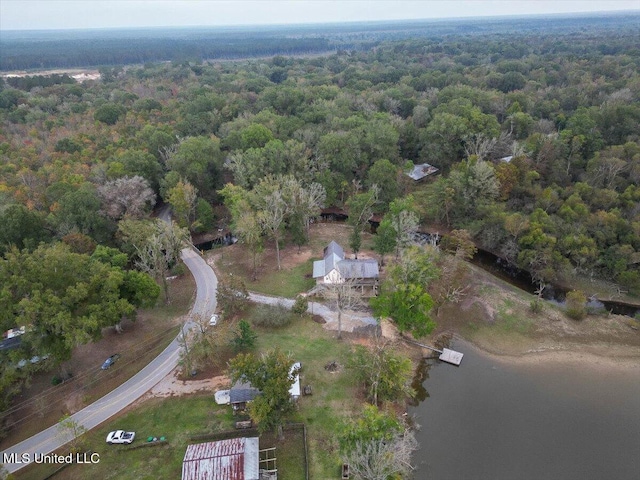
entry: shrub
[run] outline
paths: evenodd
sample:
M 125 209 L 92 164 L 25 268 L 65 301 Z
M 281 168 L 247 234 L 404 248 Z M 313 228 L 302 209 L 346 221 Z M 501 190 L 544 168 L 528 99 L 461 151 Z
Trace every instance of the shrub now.
M 568 293 L 566 297 L 566 314 L 571 318 L 576 320 L 580 320 L 584 318 L 587 314 L 586 307 L 586 302 L 587 300 L 585 295 L 583 292 L 574 290 Z
M 252 320 L 253 325 L 268 328 L 277 328 L 289 325 L 297 316 L 297 315 L 280 303 L 276 305 L 261 305 L 256 308 L 253 315 Z
M 291 311 L 296 314 L 301 315 L 305 314 L 307 311 L 308 305 L 309 303 L 307 298 L 301 295 L 298 295 L 292 308 Z
M 235 334 L 231 342 L 234 348 L 238 350 L 250 349 L 254 347 L 257 335 L 251 328 L 248 322 L 244 320 L 241 320 L 238 325 L 238 329 Z
M 537 298 L 531 301 L 529 306 L 530 310 L 533 314 L 540 314 L 543 310 L 543 302 L 541 299 Z

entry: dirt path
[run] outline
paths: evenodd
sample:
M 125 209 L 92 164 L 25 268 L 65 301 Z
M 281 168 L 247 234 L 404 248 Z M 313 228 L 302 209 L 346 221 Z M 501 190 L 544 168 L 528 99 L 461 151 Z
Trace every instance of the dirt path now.
M 137 405 L 149 398 L 158 397 L 163 398 L 167 397 L 201 393 L 202 394 L 215 393 L 215 391 L 222 389 L 228 389 L 230 385 L 229 378 L 223 375 L 197 380 L 191 380 L 187 381 L 179 379 L 179 368 L 176 368 L 162 380 L 157 384 L 144 396 L 138 400 Z

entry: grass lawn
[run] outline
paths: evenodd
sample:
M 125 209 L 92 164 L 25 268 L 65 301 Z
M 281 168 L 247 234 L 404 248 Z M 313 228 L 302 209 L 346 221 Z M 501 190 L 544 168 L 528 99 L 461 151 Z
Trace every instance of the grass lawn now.
M 346 255 L 349 256 L 348 239 L 352 227 L 344 223 L 320 223 L 311 225 L 310 242 L 299 249 L 295 246 L 287 243 L 280 249 L 281 269 L 278 271 L 275 247 L 272 242 L 266 242 L 264 251 L 260 256 L 258 264 L 256 281 L 252 279 L 253 273 L 253 267 L 251 254 L 244 245 L 238 244 L 210 251 L 206 255 L 208 262 L 213 265 L 219 278 L 223 279 L 229 275 L 242 279 L 250 291 L 271 295 L 293 298 L 300 293 L 307 291 L 316 284 L 312 277 L 313 261 L 322 259 L 323 249 L 333 240 L 337 241 L 345 250 Z M 371 250 L 372 235 L 368 233 L 363 233 L 363 246 L 358 258 L 378 258 Z
M 54 477 L 72 480 L 83 480 L 89 478 L 104 480 L 111 479 L 161 479 L 180 478 L 184 454 L 191 435 L 232 428 L 233 422 L 230 408 L 216 405 L 211 395 L 147 400 L 141 406 L 108 421 L 100 427 L 86 434 L 86 447 L 100 455 L 100 463 L 93 465 L 82 464 L 69 467 Z M 136 439 L 132 446 L 106 445 L 105 439 L 109 431 L 115 429 L 131 430 L 136 432 Z M 20 471 L 16 478 L 20 480 L 41 480 L 48 473 L 56 469 L 48 465 L 37 465 Z M 142 448 L 131 448 L 143 444 L 149 436 L 165 436 L 169 444 Z
M 67 468 L 53 478 L 76 480 L 89 478 L 126 480 L 180 478 L 182 461 L 187 445 L 205 440 L 190 441 L 190 436 L 231 430 L 235 420 L 229 407 L 216 405 L 211 395 L 199 395 L 151 399 L 115 417 L 86 435 L 86 448 L 100 454 L 100 463 L 93 465 L 75 465 Z M 360 401 L 353 376 L 349 370 L 341 368 L 336 372 L 329 372 L 323 367 L 331 361 L 336 361 L 343 367 L 352 345 L 346 340 L 337 340 L 334 333 L 327 331 L 307 317 L 301 317 L 289 325 L 279 329 L 256 329 L 258 335 L 256 352 L 265 351 L 276 346 L 289 353 L 294 360 L 302 362 L 301 384 L 313 386 L 313 395 L 301 397 L 291 421 L 307 424 L 310 478 L 337 478 L 340 462 L 335 447 L 336 428 L 341 419 L 359 410 Z M 304 451 L 301 429 L 286 429 L 284 443 L 278 440 L 269 431 L 260 440 L 261 448 L 276 447 L 277 466 L 281 480 L 299 480 L 304 478 Z M 148 436 L 165 436 L 170 444 L 133 449 L 128 446 L 107 446 L 105 440 L 108 431 L 121 429 L 137 431 L 134 446 L 145 443 Z M 41 480 L 56 469 L 49 465 L 34 465 L 20 471 L 16 478 L 20 480 Z
M 276 346 L 291 354 L 293 360 L 302 362 L 302 370 L 300 375 L 301 385 L 312 385 L 313 395 L 300 397 L 298 404 L 298 410 L 293 420 L 305 423 L 307 428 L 309 455 L 309 470 L 311 478 L 336 478 L 340 464 L 335 442 L 337 427 L 340 421 L 360 409 L 361 398 L 352 373 L 344 367 L 352 345 L 347 340 L 337 340 L 334 332 L 329 332 L 306 316 L 285 328 L 274 330 L 258 330 L 258 350 L 266 350 Z M 337 361 L 342 367 L 336 372 L 329 372 L 323 367 L 331 361 Z M 290 477 L 298 479 L 304 477 Z
M 290 298 L 293 298 L 300 293 L 307 291 L 315 285 L 315 281 L 309 275 L 313 268 L 313 260 L 308 260 L 302 264 L 278 271 L 277 270 L 270 275 L 263 276 L 255 281 L 250 283 L 250 289 L 255 292 Z

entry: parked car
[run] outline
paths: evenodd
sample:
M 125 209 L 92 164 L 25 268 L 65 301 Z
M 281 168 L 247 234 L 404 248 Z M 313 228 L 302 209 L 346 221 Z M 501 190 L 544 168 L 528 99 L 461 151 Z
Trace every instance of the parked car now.
M 218 314 L 216 314 L 214 313 L 211 317 L 209 322 L 209 326 L 213 326 L 217 325 L 218 320 L 219 318 Z
M 109 368 L 119 359 L 121 355 L 119 354 L 114 354 L 105 360 L 101 367 L 102 370 L 105 370 Z
M 113 444 L 131 444 L 135 437 L 135 432 L 128 432 L 121 430 L 116 430 L 118 431 L 113 431 L 109 433 L 106 439 L 106 443 L 110 445 Z

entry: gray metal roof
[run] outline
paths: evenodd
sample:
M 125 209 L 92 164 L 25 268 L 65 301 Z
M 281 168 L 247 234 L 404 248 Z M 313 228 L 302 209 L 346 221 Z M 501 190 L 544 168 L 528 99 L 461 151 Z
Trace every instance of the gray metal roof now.
M 183 461 L 182 480 L 259 480 L 259 437 L 250 438 L 238 438 L 198 444 L 188 446 Z
M 336 268 L 341 276 L 346 279 L 363 278 L 378 278 L 379 274 L 378 264 L 376 260 L 372 259 L 360 260 L 346 260 L 344 257 L 344 251 L 341 246 L 332 240 L 324 250 L 324 259 L 319 261 L 315 261 L 313 265 L 313 278 L 323 277 Z
M 374 259 L 366 259 L 364 260 L 343 260 L 337 263 L 338 270 L 344 279 L 355 279 L 378 278 L 379 274 L 378 262 Z
M 414 180 L 419 180 L 429 175 L 436 173 L 438 169 L 429 164 L 426 163 L 418 165 L 415 165 L 412 171 L 405 174 Z
M 341 246 L 334 241 L 331 241 L 328 246 L 324 250 L 324 256 L 323 260 L 315 261 L 313 265 L 313 278 L 323 277 L 336 268 L 338 262 L 344 259 L 344 251 Z
M 327 258 L 329 255 L 334 254 L 341 258 L 342 260 L 345 256 L 344 251 L 342 247 L 334 241 L 331 241 L 328 245 L 324 250 L 324 258 Z
M 244 382 L 238 381 L 233 385 L 229 391 L 230 403 L 232 404 L 237 403 L 241 403 L 251 401 L 257 397 L 261 392 L 257 389 L 252 386 L 249 382 Z
M 313 266 L 313 273 L 312 277 L 314 278 L 323 277 L 325 274 L 325 262 L 324 260 L 320 260 L 318 261 L 314 261 Z

